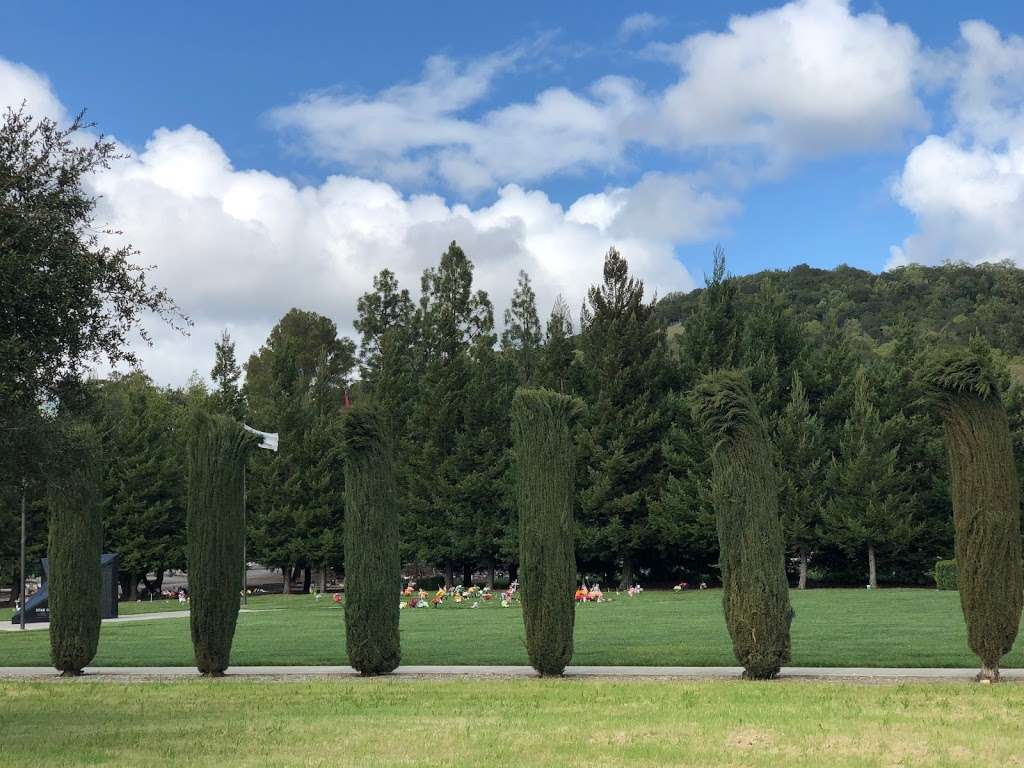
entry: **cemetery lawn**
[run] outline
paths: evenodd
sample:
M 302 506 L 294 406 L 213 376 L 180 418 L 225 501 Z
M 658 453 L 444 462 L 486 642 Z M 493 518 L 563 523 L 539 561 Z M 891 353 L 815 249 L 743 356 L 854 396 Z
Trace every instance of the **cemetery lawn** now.
M 792 627 L 793 666 L 974 667 L 978 662 L 968 648 L 958 593 L 923 589 L 815 589 L 790 593 L 796 614 Z M 610 603 L 577 606 L 574 665 L 735 665 L 722 613 L 720 590 L 700 592 L 648 591 L 635 598 L 620 596 Z M 231 658 L 235 665 L 345 665 L 343 609 L 327 596 L 318 603 L 311 595 L 253 597 L 239 619 Z M 437 609 L 404 609 L 401 614 L 403 664 L 528 664 L 523 642 L 522 613 L 518 607 L 503 609 L 494 600 L 477 609 L 449 604 Z M 193 661 L 187 617 L 104 624 L 94 666 L 191 666 Z M 49 666 L 48 633 L 44 631 L 0 632 L 0 666 Z M 121 605 L 121 615 L 153 611 L 155 606 L 175 610 L 178 603 Z M 1004 667 L 1024 667 L 1024 638 L 1003 661 Z
M 45 682 L 0 682 L 4 727 L 1 766 L 61 765 L 320 766 L 611 766 L 835 766 L 1002 766 L 1019 764 L 1022 735 L 1019 713 L 1024 706 L 1024 685 L 885 684 L 875 685 L 798 682 L 716 682 L 505 679 L 501 680 L 348 679 L 284 682 L 224 679 L 121 684 L 80 679 Z

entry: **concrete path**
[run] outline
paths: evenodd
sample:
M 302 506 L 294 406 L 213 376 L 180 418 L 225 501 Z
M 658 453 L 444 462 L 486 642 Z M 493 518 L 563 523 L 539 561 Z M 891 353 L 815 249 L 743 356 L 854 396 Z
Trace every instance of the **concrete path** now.
M 860 682 L 907 681 L 971 681 L 978 670 L 974 668 L 849 668 L 827 667 L 787 667 L 782 670 L 780 678 L 794 680 L 826 680 Z M 691 680 L 738 679 L 743 669 L 736 667 L 654 667 L 632 666 L 571 666 L 566 669 L 566 676 L 572 678 L 590 678 L 634 679 L 651 678 Z M 228 669 L 227 677 L 240 678 L 287 680 L 319 678 L 359 677 L 350 666 L 241 666 Z M 529 666 L 401 666 L 394 675 L 401 678 L 431 677 L 436 678 L 487 677 L 533 677 L 537 674 Z M 192 667 L 91 667 L 86 670 L 87 677 L 124 681 L 155 679 L 198 679 L 198 673 Z M 0 679 L 53 679 L 58 674 L 50 667 L 0 667 Z M 1001 671 L 1004 681 L 1024 682 L 1024 669 L 1009 669 Z
M 167 611 L 138 614 L 132 614 L 103 620 L 103 625 L 139 621 L 146 621 L 179 618 L 185 618 L 189 616 L 189 610 Z M 25 631 L 40 630 L 46 630 L 50 627 L 48 622 L 26 623 Z M 21 631 L 19 624 L 12 624 L 8 622 L 0 624 L 0 632 L 17 632 Z M 278 609 L 257 609 L 241 608 L 238 613 L 245 613 L 264 612 Z

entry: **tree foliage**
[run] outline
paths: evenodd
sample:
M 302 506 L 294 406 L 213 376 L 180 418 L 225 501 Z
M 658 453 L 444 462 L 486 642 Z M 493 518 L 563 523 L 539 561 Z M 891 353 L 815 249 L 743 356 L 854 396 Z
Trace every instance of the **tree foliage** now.
M 99 484 L 99 451 L 95 434 L 88 425 L 74 424 L 63 435 L 63 462 L 48 483 L 47 498 L 50 512 L 48 553 L 50 566 L 49 593 L 51 659 L 54 667 L 66 675 L 77 675 L 92 661 L 97 650 L 101 623 L 101 560 L 103 538 Z
M 575 528 L 573 517 L 575 473 L 572 421 L 580 410 L 578 401 L 550 390 L 518 389 L 512 401 L 512 431 L 515 456 L 516 495 L 519 519 L 520 575 L 527 651 L 532 665 L 541 675 L 561 675 L 572 656 L 574 619 L 573 591 L 576 583 L 576 568 L 574 548 Z
M 1020 490 L 1008 422 L 997 377 L 988 351 L 975 344 L 972 349 L 946 350 L 933 356 L 923 374 L 932 401 L 944 418 L 956 536 L 957 581 L 971 649 L 981 658 L 981 679 L 998 680 L 1000 659 L 1011 649 L 1018 632 L 1024 594 L 1021 559 Z
M 779 479 L 767 428 L 746 374 L 732 369 L 705 376 L 694 390 L 693 403 L 696 419 L 702 425 L 712 449 L 712 492 L 717 520 L 723 588 L 723 605 L 735 655 L 750 679 L 771 679 L 790 658 L 790 626 L 794 612 L 790 607 L 784 560 L 784 541 L 778 510 Z
M 188 569 L 190 597 L 190 623 L 196 666 L 203 675 L 221 675 L 229 664 L 242 587 L 243 549 L 243 474 L 247 455 L 253 446 L 253 437 L 242 430 L 241 425 L 225 416 L 196 411 L 192 418 L 187 457 L 188 492 L 187 497 Z
M 401 564 L 399 550 L 399 512 L 391 440 L 377 410 L 369 406 L 356 404 L 344 419 L 343 440 L 347 516 L 345 528 L 345 555 L 346 569 L 345 604 L 346 647 L 350 664 L 364 675 L 388 674 L 400 663 L 399 612 L 396 596 L 401 582 Z

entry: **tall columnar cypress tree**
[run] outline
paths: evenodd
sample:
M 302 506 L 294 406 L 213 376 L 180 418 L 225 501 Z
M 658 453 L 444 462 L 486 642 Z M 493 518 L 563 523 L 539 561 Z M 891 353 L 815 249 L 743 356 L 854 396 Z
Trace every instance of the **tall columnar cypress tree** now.
M 400 652 L 398 592 L 401 580 L 401 564 L 399 550 L 399 503 L 390 437 L 377 410 L 370 406 L 356 405 L 348 413 L 343 424 L 343 436 L 346 515 L 344 533 L 346 585 L 345 602 L 346 645 L 350 664 L 365 676 L 391 673 L 400 664 Z
M 243 475 L 246 457 L 253 444 L 253 438 L 242 430 L 238 423 L 225 416 L 213 415 L 197 410 L 193 415 L 187 454 L 188 491 L 187 496 L 188 579 L 191 605 L 190 618 L 192 640 L 197 668 L 205 675 L 220 676 L 229 665 L 230 652 L 236 625 L 242 586 L 243 551 Z
M 745 670 L 744 677 L 755 679 L 771 679 L 790 658 L 790 625 L 793 617 L 785 572 L 783 535 L 778 509 L 779 479 L 766 426 L 752 394 L 748 375 L 737 370 L 724 370 L 704 376 L 693 392 L 694 417 L 702 424 L 712 451 L 712 490 L 719 541 L 725 617 L 736 657 Z
M 512 431 L 515 461 L 516 493 L 519 518 L 520 576 L 527 650 L 531 665 L 542 675 L 561 675 L 570 660 L 573 650 L 574 608 L 573 596 L 576 580 L 573 507 L 575 483 L 574 444 L 571 423 L 580 406 L 577 400 L 550 390 L 536 389 L 518 389 L 512 401 Z
M 102 580 L 100 563 L 103 536 L 101 514 L 100 474 L 96 439 L 90 428 L 75 425 L 64 435 L 67 445 L 63 452 L 66 462 L 48 484 L 48 504 L 50 512 L 48 554 L 50 567 L 49 590 L 51 658 L 54 667 L 66 675 L 78 675 L 93 659 L 97 650 L 101 621 L 101 598 Z
M 998 681 L 1000 658 L 1010 651 L 1017 635 L 1022 609 L 1022 583 L 1019 487 L 1007 417 L 1000 395 L 1000 387 L 987 351 L 974 349 L 949 351 L 931 358 L 923 373 L 933 402 L 943 416 L 950 473 L 959 591 L 968 631 L 968 645 L 982 660 L 978 680 Z

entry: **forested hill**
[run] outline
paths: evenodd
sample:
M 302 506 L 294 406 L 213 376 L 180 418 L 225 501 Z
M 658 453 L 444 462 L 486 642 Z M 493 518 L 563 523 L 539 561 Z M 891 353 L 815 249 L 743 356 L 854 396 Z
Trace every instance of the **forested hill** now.
M 903 316 L 920 331 L 936 333 L 951 340 L 966 341 L 977 332 L 1009 355 L 1024 355 L 1024 271 L 1009 262 L 975 265 L 955 264 L 933 267 L 913 265 L 877 274 L 843 265 L 831 270 L 818 269 L 802 264 L 787 271 L 771 270 L 736 277 L 740 306 L 752 303 L 764 278 L 770 279 L 782 292 L 800 321 L 822 320 L 830 309 L 838 310 L 841 320 L 856 320 L 865 333 L 880 343 L 886 339 L 885 330 Z M 672 292 L 659 301 L 656 312 L 669 324 L 683 322 L 694 311 L 703 288 L 686 294 Z

